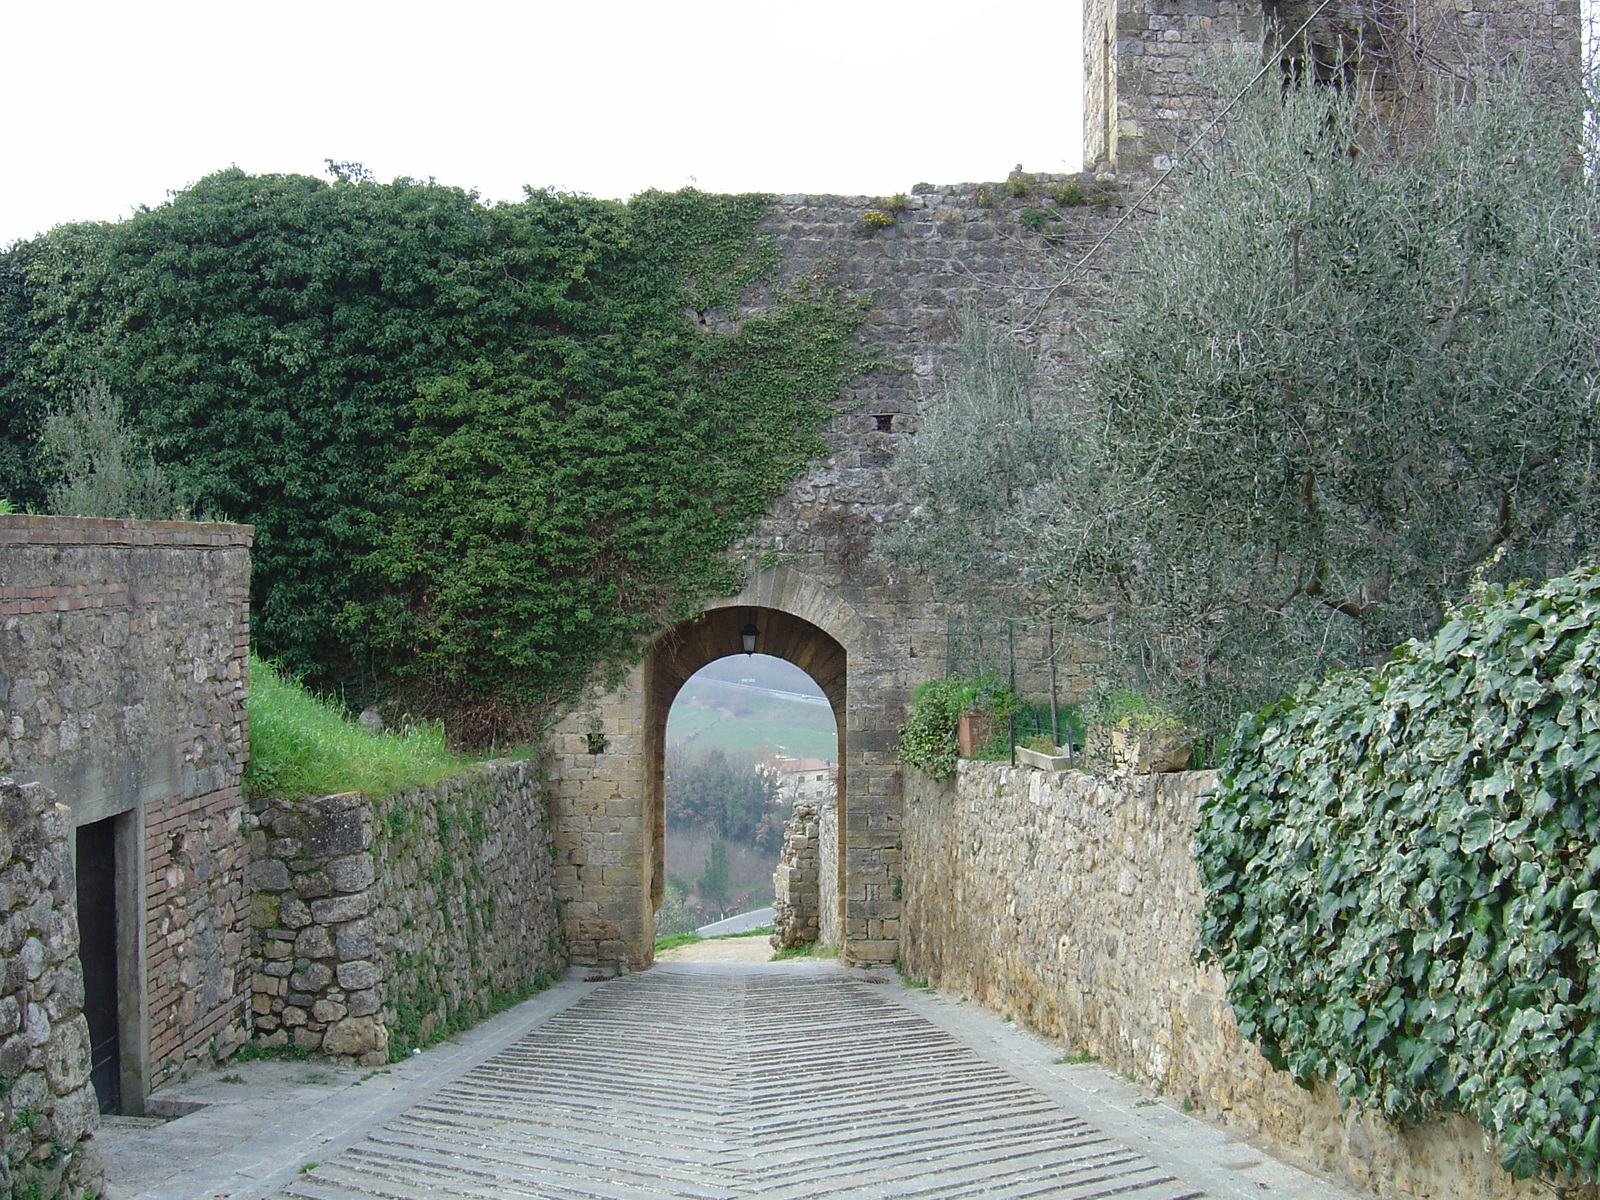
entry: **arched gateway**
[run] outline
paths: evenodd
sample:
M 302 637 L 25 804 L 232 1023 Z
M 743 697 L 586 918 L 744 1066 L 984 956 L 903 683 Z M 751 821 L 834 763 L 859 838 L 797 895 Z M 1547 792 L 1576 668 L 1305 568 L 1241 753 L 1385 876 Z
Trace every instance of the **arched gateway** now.
M 839 873 L 820 887 L 822 902 L 836 918 L 843 958 L 863 964 L 893 961 L 899 940 L 899 779 L 892 760 L 892 743 L 910 685 L 904 663 L 918 658 L 913 636 L 932 629 L 884 619 L 888 612 L 864 613 L 847 598 L 852 587 L 827 586 L 793 564 L 763 571 L 739 595 L 715 601 L 701 617 L 664 630 L 619 690 L 595 699 L 566 719 L 557 730 L 549 794 L 558 862 L 556 882 L 575 961 L 610 962 L 625 957 L 636 967 L 651 962 L 655 912 L 664 895 L 664 748 L 668 712 L 682 684 L 707 663 L 745 651 L 741 634 L 756 629 L 755 651 L 785 659 L 808 672 L 828 697 L 839 729 Z
M 1056 276 L 1063 247 L 1086 249 L 1116 222 L 1115 208 L 1085 207 L 1060 237 L 1038 238 L 1021 222 L 1031 198 L 992 186 L 919 187 L 889 229 L 862 224 L 879 203 L 865 198 L 783 197 L 762 227 L 780 252 L 782 286 L 796 288 L 820 279 L 873 300 L 859 337 L 876 364 L 849 382 L 837 399 L 823 434 L 827 452 L 808 467 L 730 555 L 752 566 L 740 594 L 711 602 L 702 618 L 659 632 L 643 660 L 614 692 L 592 695 L 556 727 L 548 769 L 558 891 L 575 962 L 651 961 L 654 911 L 663 893 L 663 734 L 672 698 L 689 675 L 717 658 L 741 652 L 740 631 L 752 622 L 760 632 L 758 650 L 792 661 L 811 673 L 831 700 L 840 731 L 839 876 L 821 887 L 825 936 L 836 936 L 846 962 L 891 963 L 899 951 L 900 782 L 892 751 L 914 686 L 945 671 L 946 613 L 926 582 L 895 577 L 871 552 L 875 533 L 903 516 L 907 506 L 888 470 L 897 441 L 915 430 L 921 405 L 932 395 L 959 330 L 956 315 L 969 301 L 1013 330 L 1029 324 L 1045 375 L 1062 369 L 1067 318 L 1057 313 L 1037 321 L 1035 282 Z M 1040 177 L 1038 188 L 1063 181 Z

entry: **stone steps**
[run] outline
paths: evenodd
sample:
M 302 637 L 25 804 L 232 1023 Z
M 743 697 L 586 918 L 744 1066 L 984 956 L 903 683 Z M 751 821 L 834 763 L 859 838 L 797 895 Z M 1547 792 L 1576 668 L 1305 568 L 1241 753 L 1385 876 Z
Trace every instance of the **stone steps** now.
M 1145 1158 L 1111 1140 L 867 984 L 833 973 L 764 970 L 724 973 L 660 968 L 609 983 L 352 1146 L 288 1184 L 283 1194 L 303 1200 L 714 1200 L 967 1200 L 1182 1200 L 1202 1194 Z

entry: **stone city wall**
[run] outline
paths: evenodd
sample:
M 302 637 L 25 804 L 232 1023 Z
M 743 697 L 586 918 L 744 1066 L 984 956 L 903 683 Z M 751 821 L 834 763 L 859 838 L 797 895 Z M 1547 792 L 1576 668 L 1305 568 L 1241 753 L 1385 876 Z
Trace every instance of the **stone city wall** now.
M 20 785 L 0 775 L 0 952 L 5 966 L 0 985 L 0 1129 L 5 1153 L 0 1158 L 0 1195 L 77 1200 L 100 1189 L 104 1180 L 89 1136 L 96 1120 L 97 1101 L 89 1080 L 89 1038 L 82 1010 L 84 987 L 80 963 L 69 811 L 41 784 Z
M 1308 1093 L 1268 1064 L 1237 1032 L 1219 971 L 1194 962 L 1202 894 L 1191 848 L 1200 797 L 1214 784 L 1214 772 L 1098 778 L 1075 772 L 1047 772 L 963 759 L 953 780 L 936 783 L 907 770 L 904 828 L 904 972 L 1004 1012 L 1117 1071 L 1132 1074 L 1168 1096 L 1357 1190 L 1382 1195 L 1471 1199 L 1536 1195 L 1539 1189 L 1502 1172 L 1478 1125 L 1458 1115 L 1406 1129 L 1340 1109 L 1337 1096 L 1323 1085 Z
M 248 999 L 248 915 L 244 905 L 240 778 L 248 751 L 247 690 L 249 548 L 253 531 L 248 526 L 0 514 L 0 773 L 48 785 L 70 810 L 72 827 L 114 819 L 118 824 L 118 919 L 133 922 L 118 976 L 135 982 L 122 1003 L 123 1106 L 136 1113 L 144 1094 L 191 1062 L 225 1056 L 245 1039 Z
M 749 606 L 763 631 L 784 615 L 804 618 L 843 648 L 839 819 L 845 845 L 824 838 L 841 854 L 847 878 L 843 923 L 835 906 L 823 903 L 824 936 L 840 945 L 846 961 L 888 964 L 897 955 L 899 901 L 891 892 L 901 798 L 892 749 L 914 686 L 944 674 L 949 629 L 943 605 L 927 581 L 903 575 L 871 552 L 876 530 L 903 517 L 909 505 L 887 471 L 898 442 L 915 431 L 922 410 L 940 393 L 965 305 L 1019 333 L 1048 378 L 1070 373 L 1076 311 L 1070 300 L 1041 307 L 1041 300 L 1088 250 L 1117 227 L 1123 197 L 1085 176 L 1018 176 L 990 184 L 913 185 L 903 198 L 782 195 L 760 227 L 776 241 L 785 287 L 816 280 L 872 300 L 857 339 L 878 364 L 843 387 L 824 432 L 827 453 L 801 473 L 751 534 L 731 549 L 751 570 L 743 592 L 708 607 Z M 558 853 L 558 885 L 575 959 L 603 964 L 626 952 L 638 966 L 649 962 L 651 917 L 661 898 L 660 742 L 671 691 L 661 681 L 682 663 L 674 646 L 682 627 L 667 633 L 619 691 L 591 696 L 553 730 L 551 795 Z M 1111 265 L 1099 258 L 1087 273 L 1093 283 L 1115 285 Z M 723 328 L 742 313 L 700 313 L 707 328 Z M 742 298 L 754 311 L 765 301 L 755 294 Z
M 435 785 L 374 802 L 357 793 L 301 799 L 253 801 L 249 817 L 254 920 L 259 958 L 252 998 L 258 1042 L 267 1046 L 291 1045 L 369 1066 L 470 1023 L 549 982 L 566 964 L 553 895 L 553 856 L 543 791 L 536 765 L 513 761 L 484 765 Z

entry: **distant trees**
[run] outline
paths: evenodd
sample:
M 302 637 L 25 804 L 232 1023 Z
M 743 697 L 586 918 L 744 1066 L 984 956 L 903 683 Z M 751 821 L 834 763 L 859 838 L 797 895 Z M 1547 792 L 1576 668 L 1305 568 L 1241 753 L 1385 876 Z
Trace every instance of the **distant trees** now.
M 670 827 L 686 831 L 710 833 L 720 838 L 753 846 L 772 853 L 781 847 L 785 814 L 777 806 L 777 781 L 769 774 L 755 770 L 753 762 L 732 760 L 722 749 L 711 749 L 692 759 L 679 750 L 669 754 L 665 783 L 666 818 Z

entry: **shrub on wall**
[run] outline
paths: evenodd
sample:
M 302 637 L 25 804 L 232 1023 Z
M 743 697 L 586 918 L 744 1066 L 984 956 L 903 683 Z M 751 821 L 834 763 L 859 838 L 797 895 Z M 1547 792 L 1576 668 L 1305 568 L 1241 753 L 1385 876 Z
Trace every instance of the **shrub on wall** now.
M 1592 567 L 1548 583 L 1491 588 L 1474 604 L 1453 613 L 1433 640 L 1406 644 L 1380 670 L 1340 675 L 1243 720 L 1217 792 L 1202 808 L 1195 847 L 1207 895 L 1200 942 L 1223 968 L 1240 1029 L 1274 1065 L 1304 1080 L 1325 1079 L 1359 1107 L 1408 1123 L 1453 1110 L 1476 1118 L 1499 1143 L 1502 1164 L 1516 1176 L 1600 1174 L 1600 905 L 1600 570 Z
M 905 724 L 900 727 L 895 762 L 916 767 L 931 779 L 945 779 L 954 774 L 958 754 L 957 725 L 963 712 L 980 712 L 987 715 L 992 736 L 998 738 L 1018 705 L 1015 693 L 1007 686 L 988 676 L 969 678 L 956 675 L 943 680 L 927 680 L 913 692 L 912 707 Z M 1009 742 L 1003 748 L 1009 753 Z

